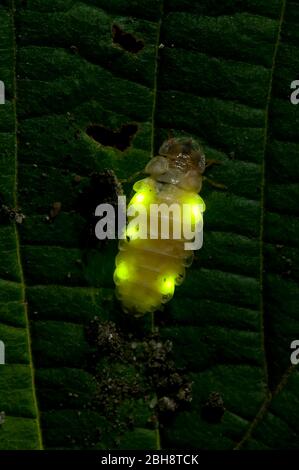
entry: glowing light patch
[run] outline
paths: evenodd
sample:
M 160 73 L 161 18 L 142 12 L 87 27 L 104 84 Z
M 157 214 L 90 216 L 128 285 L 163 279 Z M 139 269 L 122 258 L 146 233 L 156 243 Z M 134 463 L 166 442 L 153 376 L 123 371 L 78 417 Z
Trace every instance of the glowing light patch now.
M 193 207 L 191 208 L 198 208 L 198 213 L 200 212 L 204 212 L 206 208 L 205 204 L 203 200 L 199 195 L 195 194 L 191 197 L 187 198 L 182 202 L 185 204 L 189 204 Z M 196 214 L 194 213 L 194 215 L 198 215 Z
M 148 190 L 147 191 L 145 187 L 143 190 L 138 192 L 131 200 L 129 204 L 130 205 L 134 205 L 138 204 L 147 205 L 153 200 L 153 191 L 150 189 Z
M 130 276 L 130 273 L 127 265 L 125 262 L 121 262 L 117 267 L 115 273 L 118 279 L 124 281 L 124 280 L 128 280 Z
M 190 220 L 191 218 L 191 223 L 196 224 L 203 221 L 202 213 L 205 211 L 205 204 L 203 200 L 200 196 L 196 194 L 192 194 L 192 196 L 190 197 L 184 198 L 182 202 L 183 203 L 184 215 L 186 217 L 186 221 Z
M 191 208 L 192 215 L 197 219 L 199 219 L 201 217 L 201 213 L 200 209 L 198 205 L 192 205 Z
M 136 193 L 131 200 L 129 204 L 129 205 L 140 204 L 147 205 L 152 202 L 155 197 L 156 191 L 154 182 L 148 178 L 143 180 L 139 181 L 134 184 L 133 188 Z
M 135 199 L 137 203 L 141 203 L 144 202 L 145 196 L 143 193 L 138 193 L 135 197 Z
M 160 283 L 160 292 L 164 295 L 171 295 L 174 293 L 175 285 L 175 281 L 173 277 L 164 277 Z

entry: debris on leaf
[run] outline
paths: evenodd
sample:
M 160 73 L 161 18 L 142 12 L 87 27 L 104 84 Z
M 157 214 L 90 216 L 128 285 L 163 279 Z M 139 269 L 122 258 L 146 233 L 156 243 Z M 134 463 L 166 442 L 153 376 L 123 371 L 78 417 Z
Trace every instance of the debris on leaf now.
M 206 402 L 202 408 L 202 418 L 206 421 L 210 423 L 216 424 L 220 422 L 225 411 L 224 402 L 222 396 L 217 392 L 214 391 L 209 394 L 207 402 Z
M 61 210 L 62 205 L 61 202 L 54 202 L 51 207 L 49 215 L 49 219 L 52 221 L 57 217 Z
M 22 224 L 25 218 L 25 215 L 18 209 L 12 208 L 4 204 L 1 204 L 1 199 L 0 202 L 0 223 L 5 223 L 14 222 L 18 224 Z
M 147 426 L 156 427 L 158 422 L 163 425 L 163 421 L 171 419 L 174 413 L 188 405 L 192 398 L 191 388 L 192 384 L 181 370 L 176 367 L 172 355 L 172 341 L 164 340 L 157 332 L 145 335 L 141 334 L 137 335 L 124 333 L 111 321 L 101 321 L 96 317 L 87 328 L 87 338 L 93 350 L 90 366 L 96 379 L 97 389 L 94 406 L 100 407 L 102 413 L 108 420 L 114 432 L 122 433 L 134 424 L 134 407 L 136 403 L 144 403 L 148 410 Z M 133 407 L 130 413 L 123 410 L 124 402 L 128 408 Z
M 160 398 L 158 402 L 159 411 L 162 412 L 172 412 L 176 411 L 178 405 L 177 404 L 175 400 L 166 396 L 165 396 L 161 398 Z
M 122 339 L 114 322 L 109 321 L 103 322 L 98 322 L 97 320 L 93 320 L 90 325 L 88 329 L 88 336 L 90 340 L 96 344 L 97 349 L 102 356 L 104 352 L 110 356 L 114 356 L 121 359 L 122 355 Z

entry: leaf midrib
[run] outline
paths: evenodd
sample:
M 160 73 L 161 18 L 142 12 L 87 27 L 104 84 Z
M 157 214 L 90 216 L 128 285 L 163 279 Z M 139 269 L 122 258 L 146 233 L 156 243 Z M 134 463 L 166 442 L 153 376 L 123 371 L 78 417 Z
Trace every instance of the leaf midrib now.
M 276 65 L 277 55 L 280 44 L 281 35 L 286 9 L 286 0 L 282 0 L 282 4 L 278 27 L 277 36 L 273 56 L 269 84 L 266 106 L 265 113 L 264 139 L 263 144 L 262 174 L 261 185 L 261 207 L 260 230 L 260 275 L 261 305 L 262 337 L 263 345 L 262 345 L 265 361 L 265 379 L 267 386 L 267 391 L 269 391 L 269 373 L 267 361 L 265 325 L 264 296 L 264 236 L 265 214 L 265 197 L 266 175 L 266 161 L 267 151 L 270 139 L 269 128 L 269 124 L 270 118 L 269 118 L 273 86 L 273 82 Z
M 242 449 L 243 445 L 250 439 L 254 431 L 266 414 L 270 407 L 274 398 L 281 392 L 286 385 L 290 376 L 296 367 L 293 365 L 291 365 L 282 376 L 281 381 L 277 385 L 275 389 L 272 393 L 269 390 L 266 397 L 258 411 L 255 417 L 248 428 L 247 431 L 242 438 L 235 447 L 234 450 L 238 450 Z
M 15 223 L 14 228 L 16 244 L 17 259 L 20 277 L 21 293 L 22 297 L 21 301 L 24 307 L 25 322 L 25 326 L 27 339 L 29 360 L 29 365 L 31 373 L 32 385 L 32 393 L 36 417 L 38 444 L 39 450 L 43 450 L 43 445 L 39 411 L 36 393 L 35 379 L 35 375 L 31 345 L 30 328 L 27 303 L 26 300 L 26 287 L 20 252 L 20 243 L 19 234 Z M 11 23 L 13 38 L 13 97 L 12 97 L 14 117 L 15 155 L 14 153 L 15 163 L 15 187 L 13 197 L 15 207 L 18 208 L 18 146 L 17 137 L 18 133 L 17 110 L 17 95 L 16 72 L 16 62 L 17 58 L 16 41 L 15 10 L 16 12 L 15 0 L 10 0 Z
M 266 170 L 266 159 L 268 147 L 270 140 L 269 126 L 270 120 L 270 110 L 273 87 L 273 82 L 276 65 L 278 51 L 280 44 L 282 28 L 285 16 L 286 6 L 287 0 L 282 0 L 282 4 L 277 33 L 277 38 L 274 49 L 269 83 L 265 113 L 265 122 L 264 131 L 263 150 L 261 188 L 261 206 L 260 229 L 260 302 L 262 342 L 262 348 L 264 360 L 264 369 L 266 389 L 266 397 L 249 427 L 244 435 L 234 449 L 241 449 L 252 435 L 255 429 L 265 415 L 271 404 L 273 399 L 285 386 L 292 371 L 294 366 L 289 367 L 283 375 L 280 381 L 273 392 L 270 391 L 269 382 L 269 370 L 267 356 L 267 350 L 265 326 L 264 285 L 264 279 L 265 275 L 264 268 L 265 265 L 264 260 L 264 236 L 265 214 L 265 202 Z

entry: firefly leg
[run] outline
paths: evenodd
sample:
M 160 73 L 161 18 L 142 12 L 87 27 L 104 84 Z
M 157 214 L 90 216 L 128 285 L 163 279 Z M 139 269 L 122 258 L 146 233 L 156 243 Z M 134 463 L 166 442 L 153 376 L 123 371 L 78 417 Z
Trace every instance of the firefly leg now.
M 211 179 L 205 176 L 203 176 L 203 180 L 206 181 L 212 186 L 216 188 L 225 190 L 228 189 L 226 185 L 219 183 L 218 183 Z
M 203 176 L 203 180 L 205 180 L 212 186 L 219 189 L 223 189 L 223 190 L 227 189 L 227 186 L 223 184 L 215 182 L 215 181 L 211 179 L 206 176 Z M 205 170 L 210 167 L 214 165 L 221 165 L 223 162 L 219 160 L 213 159 L 207 159 L 206 162 Z
M 206 169 L 215 164 L 215 165 L 219 165 L 222 164 L 222 161 L 214 159 L 210 159 L 206 160 L 205 170 Z

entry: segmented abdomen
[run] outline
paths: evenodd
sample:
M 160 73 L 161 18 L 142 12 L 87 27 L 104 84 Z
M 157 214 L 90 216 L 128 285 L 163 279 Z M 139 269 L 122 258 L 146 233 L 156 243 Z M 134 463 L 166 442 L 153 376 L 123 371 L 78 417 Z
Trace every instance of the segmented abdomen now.
M 162 239 L 166 234 L 161 224 L 161 213 L 157 218 L 158 224 L 157 239 L 150 239 L 150 217 L 147 218 L 147 239 L 137 238 L 137 232 L 128 224 L 126 231 L 126 239 L 119 241 L 119 252 L 116 258 L 116 268 L 114 274 L 114 281 L 116 285 L 116 295 L 121 302 L 124 310 L 138 316 L 158 309 L 172 298 L 176 286 L 183 282 L 185 275 L 185 268 L 191 265 L 193 258 L 193 251 L 184 249 L 186 240 L 183 236 L 179 239 Z M 148 209 L 151 204 L 159 204 L 163 203 L 169 206 L 174 203 L 179 204 L 182 208 L 183 204 L 189 204 L 191 209 L 199 204 L 203 205 L 202 199 L 196 194 L 181 189 L 174 185 L 158 183 L 150 177 L 135 183 L 134 188 L 136 193 L 129 203 L 128 207 L 141 204 Z M 164 225 L 169 224 L 171 235 L 174 224 L 181 223 L 171 212 L 166 221 L 164 216 Z M 202 220 L 202 211 L 192 215 L 194 221 Z

